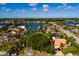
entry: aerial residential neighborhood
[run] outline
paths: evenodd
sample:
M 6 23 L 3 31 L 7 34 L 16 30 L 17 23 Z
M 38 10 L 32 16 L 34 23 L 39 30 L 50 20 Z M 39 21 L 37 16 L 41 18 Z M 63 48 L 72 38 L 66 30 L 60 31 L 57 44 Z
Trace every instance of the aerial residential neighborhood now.
M 52 18 L 51 22 L 50 20 L 49 22 L 50 18 L 46 21 L 44 21 L 46 20 L 42 18 L 41 17 L 42 21 L 38 21 L 40 20 L 38 19 L 33 20 L 30 17 L 31 21 L 30 21 L 26 19 L 23 19 L 21 22 L 21 19 L 17 20 L 19 19 L 13 20 L 11 18 L 10 22 L 8 19 L 2 19 L 6 21 L 1 21 L 0 24 L 1 24 L 0 27 L 1 25 L 0 32 L 0 53 L 1 51 L 0 55 L 24 55 L 28 56 L 32 55 L 30 56 L 34 55 L 32 56 L 37 55 L 44 55 L 44 56 L 48 55 L 53 56 L 51 55 L 55 56 L 53 55 L 60 56 L 73 55 L 77 55 L 79 54 L 78 49 L 79 49 L 78 47 L 79 41 L 78 37 L 79 38 L 78 34 L 74 33 L 72 30 L 78 29 L 78 26 L 73 25 L 75 26 L 70 25 L 71 23 L 70 21 L 60 20 L 55 20 L 55 18 Z M 73 19 L 75 20 L 71 20 L 76 23 L 76 20 L 78 23 L 78 19 Z M 70 24 L 66 24 L 65 22 L 69 22 L 68 23 L 70 22 Z M 8 24 L 8 26 L 7 26 L 4 24 Z M 15 22 L 16 21 L 18 22 Z
M 62 3 L 64 4 L 60 3 L 7 3 L 3 4 L 0 4 L 0 56 L 79 56 L 79 16 L 78 14 L 79 10 L 79 6 L 78 8 L 79 4 L 77 3 L 78 4 L 72 3 Z

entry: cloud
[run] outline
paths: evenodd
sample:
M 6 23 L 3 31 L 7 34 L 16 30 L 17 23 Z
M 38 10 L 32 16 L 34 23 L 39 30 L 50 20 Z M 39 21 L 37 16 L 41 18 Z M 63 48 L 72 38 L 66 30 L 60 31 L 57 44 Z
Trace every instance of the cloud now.
M 19 13 L 23 13 L 22 14 L 26 13 L 26 9 L 17 9 L 13 12 L 17 14 Z
M 43 11 L 48 11 L 48 9 L 44 8 Z
M 43 8 L 47 9 L 48 7 L 48 5 L 47 4 L 43 4 Z
M 32 8 L 33 11 L 36 11 L 38 9 L 36 8 Z
M 72 9 L 73 7 L 72 6 L 67 4 L 68 3 L 64 3 L 60 6 L 57 7 L 59 8 L 68 9 Z
M 1 8 L 3 10 L 8 11 L 12 10 L 10 8 L 2 7 Z
M 64 3 L 60 6 L 57 7 L 59 8 L 64 8 L 68 6 L 66 3 Z
M 68 6 L 64 9 L 72 9 L 72 6 Z
M 38 4 L 36 3 L 30 3 L 27 5 L 32 6 L 36 6 Z
M 10 11 L 12 9 L 8 8 L 7 7 L 6 11 Z
M 47 4 L 43 4 L 43 11 L 48 11 L 49 6 Z

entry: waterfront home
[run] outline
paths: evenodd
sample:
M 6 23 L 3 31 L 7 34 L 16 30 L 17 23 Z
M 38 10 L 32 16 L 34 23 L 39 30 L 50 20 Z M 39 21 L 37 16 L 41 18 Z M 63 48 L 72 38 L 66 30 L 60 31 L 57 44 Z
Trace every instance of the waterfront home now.
M 21 23 L 17 26 L 21 29 L 26 29 L 24 23 Z
M 24 29 L 25 29 L 25 26 L 18 26 L 19 28 Z

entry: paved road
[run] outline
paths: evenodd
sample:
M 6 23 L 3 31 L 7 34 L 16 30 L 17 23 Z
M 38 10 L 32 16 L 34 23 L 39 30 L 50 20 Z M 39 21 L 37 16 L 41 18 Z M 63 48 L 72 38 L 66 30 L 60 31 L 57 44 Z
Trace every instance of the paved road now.
M 62 51 L 58 51 L 55 55 L 56 56 L 65 56 L 63 52 Z
M 75 38 L 77 43 L 79 43 L 79 37 L 76 36 L 76 35 L 69 31 L 64 29 L 60 26 L 55 23 L 51 23 L 54 25 L 62 32 L 66 34 L 68 37 L 72 37 Z
M 51 23 L 59 29 L 59 31 L 60 31 L 64 33 L 69 37 L 71 37 L 75 38 L 77 43 L 79 43 L 79 40 L 77 36 L 71 32 L 62 28 L 62 27 L 53 22 Z M 61 51 L 60 51 L 56 53 L 55 56 L 64 56 L 64 53 Z

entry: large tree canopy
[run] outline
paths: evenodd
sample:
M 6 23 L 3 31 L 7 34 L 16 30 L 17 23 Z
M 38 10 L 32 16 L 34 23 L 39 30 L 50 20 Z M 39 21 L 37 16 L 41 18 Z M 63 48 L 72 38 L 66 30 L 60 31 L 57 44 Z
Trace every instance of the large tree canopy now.
M 53 49 L 51 45 L 50 39 L 51 40 L 49 35 L 48 37 L 48 35 L 41 32 L 37 32 L 37 33 L 32 34 L 28 40 L 27 45 L 28 46 L 36 50 L 45 51 L 51 53 L 52 53 Z

